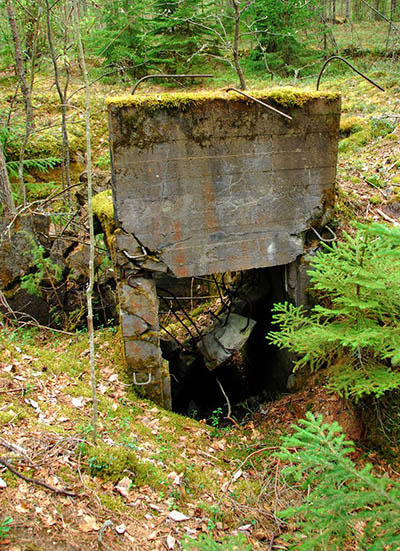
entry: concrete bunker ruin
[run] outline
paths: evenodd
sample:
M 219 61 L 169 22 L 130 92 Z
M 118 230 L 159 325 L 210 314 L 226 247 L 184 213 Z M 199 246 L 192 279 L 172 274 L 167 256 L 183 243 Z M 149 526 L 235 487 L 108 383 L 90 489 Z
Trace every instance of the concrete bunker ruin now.
M 253 363 L 247 375 L 249 379 L 257 372 L 249 392 L 260 391 L 274 377 L 265 365 L 263 375 L 263 353 L 269 354 L 270 363 L 279 363 L 285 382 L 290 372 L 290 359 L 281 353 L 263 351 L 269 313 L 264 313 L 276 301 L 288 299 L 297 304 L 305 303 L 306 273 L 306 236 L 312 227 L 322 230 L 331 216 L 334 199 L 340 112 L 340 98 L 338 94 L 279 89 L 251 92 L 254 97 L 289 114 L 290 120 L 239 94 L 220 92 L 141 95 L 109 99 L 109 115 L 114 213 L 117 228 L 113 237 L 126 365 L 134 383 L 150 398 L 167 408 L 173 407 L 183 413 L 190 404 L 189 398 L 185 405 L 171 404 L 171 383 L 167 360 L 163 359 L 160 345 L 157 282 L 160 278 L 189 278 L 227 272 L 244 273 L 245 287 L 253 287 L 259 297 L 254 311 L 250 312 L 241 296 L 220 325 L 227 325 L 227 316 L 238 315 L 239 332 L 251 331 L 247 355 Z M 192 381 L 194 386 L 200 385 L 193 370 Z M 253 337 L 263 344 L 257 348 Z

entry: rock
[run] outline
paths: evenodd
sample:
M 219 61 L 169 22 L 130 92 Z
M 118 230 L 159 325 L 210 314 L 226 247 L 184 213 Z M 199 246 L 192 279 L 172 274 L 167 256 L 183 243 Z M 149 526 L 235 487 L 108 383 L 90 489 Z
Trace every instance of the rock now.
M 28 215 L 17 217 L 8 232 L 7 227 L 11 220 L 11 217 L 0 217 L 0 289 L 5 289 L 24 275 L 35 265 L 35 258 L 34 249 L 45 244 L 48 240 L 49 218 L 44 216 L 34 216 Z

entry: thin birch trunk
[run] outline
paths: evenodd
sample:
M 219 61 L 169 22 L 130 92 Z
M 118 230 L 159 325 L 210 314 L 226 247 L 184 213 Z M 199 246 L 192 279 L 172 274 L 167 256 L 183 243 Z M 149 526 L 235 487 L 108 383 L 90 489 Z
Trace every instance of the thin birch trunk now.
M 47 34 L 50 52 L 53 66 L 55 82 L 60 102 L 62 122 L 61 121 L 62 137 L 63 169 L 63 187 L 68 190 L 68 202 L 71 207 L 71 197 L 70 190 L 71 186 L 70 171 L 70 160 L 69 141 L 67 125 L 67 93 L 69 78 L 69 74 L 67 73 L 64 89 L 61 88 L 57 58 L 55 53 L 50 21 L 50 10 L 49 1 L 46 0 L 46 10 Z
M 23 175 L 23 167 L 26 147 L 31 133 L 33 122 L 33 111 L 31 98 L 32 82 L 30 86 L 27 85 L 26 72 L 24 66 L 21 45 L 13 5 L 11 0 L 6 0 L 6 4 L 11 31 L 14 47 L 15 55 L 16 69 L 25 106 L 25 115 L 26 121 L 24 139 L 20 150 L 18 174 L 20 189 L 24 205 L 26 205 L 26 190 Z
M 87 318 L 88 326 L 89 345 L 90 359 L 90 370 L 92 393 L 92 423 L 93 431 L 92 436 L 94 443 L 97 438 L 97 424 L 98 410 L 95 367 L 94 329 L 93 320 L 93 307 L 92 302 L 94 282 L 94 262 L 95 242 L 93 216 L 92 197 L 92 173 L 91 150 L 90 123 L 90 94 L 89 83 L 84 53 L 79 26 L 79 13 L 77 0 L 73 0 L 73 4 L 75 13 L 75 21 L 76 37 L 78 45 L 81 68 L 85 85 L 86 99 L 85 117 L 86 135 L 86 157 L 88 188 L 88 211 L 90 235 L 89 279 L 89 283 L 87 289 L 87 298 L 88 314 Z
M 15 206 L 11 191 L 10 185 L 7 172 L 4 154 L 1 141 L 0 142 L 0 204 L 2 208 L 2 214 L 11 214 L 15 213 Z
M 240 37 L 240 19 L 241 15 L 240 10 L 240 0 L 232 0 L 232 4 L 234 8 L 235 12 L 234 38 L 233 47 L 233 56 L 235 68 L 239 78 L 240 82 L 240 87 L 242 90 L 246 90 L 246 84 L 243 72 L 240 63 L 239 49 Z

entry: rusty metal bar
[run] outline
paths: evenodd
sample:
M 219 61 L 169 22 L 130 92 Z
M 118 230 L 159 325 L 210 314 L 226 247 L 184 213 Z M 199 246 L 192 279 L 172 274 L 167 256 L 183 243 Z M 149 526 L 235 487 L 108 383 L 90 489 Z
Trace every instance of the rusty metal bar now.
M 253 100 L 254 102 L 258 103 L 276 113 L 290 120 L 294 119 L 290 116 L 275 108 L 256 98 L 240 90 L 233 87 L 230 87 L 225 90 L 226 92 L 233 91 L 234 91 L 244 96 L 249 99 Z
M 138 87 L 143 81 L 154 78 L 170 79 L 175 78 L 214 78 L 214 75 L 208 74 L 150 74 L 152 75 L 147 75 L 138 80 L 132 89 L 131 94 L 134 95 Z
M 325 62 L 319 74 L 316 87 L 317 92 L 319 89 L 320 81 L 323 73 L 327 65 L 333 60 L 337 59 L 344 62 L 345 63 L 355 72 L 366 80 L 374 86 L 381 90 L 383 92 L 385 92 L 385 89 L 384 89 L 379 85 L 360 71 L 354 67 L 351 63 L 344 58 L 340 56 L 333 56 L 328 59 Z

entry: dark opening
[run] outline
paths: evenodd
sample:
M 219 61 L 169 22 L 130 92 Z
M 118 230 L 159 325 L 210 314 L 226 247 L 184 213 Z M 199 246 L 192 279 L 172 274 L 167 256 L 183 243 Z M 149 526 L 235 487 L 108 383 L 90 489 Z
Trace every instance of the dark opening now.
M 172 339 L 162 341 L 163 357 L 169 361 L 172 392 L 172 407 L 175 412 L 199 418 L 209 418 L 217 408 L 222 408 L 225 415 L 227 411 L 227 402 L 223 394 L 221 386 L 229 399 L 233 415 L 240 417 L 249 409 L 254 410 L 257 404 L 273 399 L 279 393 L 286 390 L 287 379 L 291 372 L 291 360 L 289 354 L 268 343 L 265 337 L 271 329 L 271 309 L 274 303 L 290 299 L 287 289 L 287 277 L 286 266 L 276 266 L 271 268 L 255 269 L 240 273 L 236 278 L 231 290 L 229 311 L 223 315 L 220 322 L 216 317 L 212 326 L 205 331 L 212 331 L 221 326 L 230 315 L 235 314 L 254 320 L 256 323 L 245 345 L 240 349 L 232 353 L 230 357 L 212 370 L 207 367 L 204 357 L 198 349 L 198 334 L 195 339 L 188 339 L 184 349 Z

